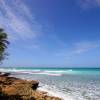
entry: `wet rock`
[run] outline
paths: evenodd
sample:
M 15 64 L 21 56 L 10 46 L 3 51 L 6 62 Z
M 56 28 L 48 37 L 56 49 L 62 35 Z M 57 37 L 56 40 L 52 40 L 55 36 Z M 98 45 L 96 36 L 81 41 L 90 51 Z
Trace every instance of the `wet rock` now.
M 33 81 L 29 81 L 17 78 L 11 77 L 6 76 L 8 75 L 0 75 L 0 100 L 61 100 L 60 98 L 48 96 L 46 92 L 39 91 L 37 90 L 39 83 L 39 82 L 32 80 Z
M 3 72 L 0 72 L 0 76 L 9 76 L 11 74 L 9 73 L 5 72 L 7 73 Z

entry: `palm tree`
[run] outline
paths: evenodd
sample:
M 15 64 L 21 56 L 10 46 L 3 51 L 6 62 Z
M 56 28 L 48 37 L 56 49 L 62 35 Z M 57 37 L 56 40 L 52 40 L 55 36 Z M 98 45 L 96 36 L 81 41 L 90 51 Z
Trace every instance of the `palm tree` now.
M 4 59 L 7 55 L 7 53 L 5 52 L 9 43 L 7 39 L 8 39 L 7 34 L 8 33 L 5 33 L 3 29 L 0 28 L 0 63 L 1 63 L 3 59 L 4 61 Z

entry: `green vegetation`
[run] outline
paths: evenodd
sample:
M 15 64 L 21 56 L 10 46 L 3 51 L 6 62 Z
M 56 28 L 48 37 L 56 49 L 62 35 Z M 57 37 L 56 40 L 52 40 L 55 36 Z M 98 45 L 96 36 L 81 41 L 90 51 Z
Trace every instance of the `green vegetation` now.
M 0 63 L 2 63 L 2 62 L 8 54 L 6 51 L 8 44 L 9 44 L 8 39 L 7 33 L 5 33 L 3 29 L 0 28 Z

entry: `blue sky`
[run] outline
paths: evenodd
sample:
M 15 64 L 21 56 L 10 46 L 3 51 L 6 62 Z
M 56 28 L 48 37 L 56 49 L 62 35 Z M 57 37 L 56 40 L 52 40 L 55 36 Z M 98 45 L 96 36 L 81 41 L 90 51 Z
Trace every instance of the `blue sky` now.
M 10 66 L 14 67 L 19 66 L 28 66 L 49 67 L 100 67 L 100 14 L 100 0 L 0 0 L 0 27 L 4 28 L 7 33 L 8 33 L 10 44 L 8 50 L 9 56 L 7 60 L 5 60 L 3 65 L 1 66 Z

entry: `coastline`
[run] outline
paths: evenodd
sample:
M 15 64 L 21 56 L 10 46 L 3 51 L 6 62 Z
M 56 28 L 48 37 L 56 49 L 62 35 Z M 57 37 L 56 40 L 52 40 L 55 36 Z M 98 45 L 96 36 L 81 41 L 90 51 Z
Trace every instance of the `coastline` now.
M 27 80 L 22 79 L 14 77 L 10 77 L 10 73 L 4 73 L 0 72 L 0 99 L 3 100 L 64 100 L 60 98 L 52 95 L 46 92 L 47 91 L 40 90 L 38 89 L 39 85 L 39 82 L 34 80 L 29 81 Z
M 48 97 L 49 96 L 52 96 L 57 97 L 62 99 L 60 100 L 73 100 L 73 98 L 71 98 L 71 97 L 67 95 L 67 97 L 65 94 L 57 92 L 57 91 L 54 92 L 42 87 L 37 90 L 47 92 Z
M 2 68 L 1 67 L 0 72 L 6 73 L 10 73 L 10 77 L 15 77 L 20 79 L 27 80 L 32 81 L 30 80 L 35 80 L 39 82 L 39 88 L 38 86 L 37 91 L 42 91 L 47 94 L 45 95 L 61 98 L 64 100 L 86 100 L 91 99 L 91 100 L 95 98 L 95 100 L 99 100 L 100 98 L 100 94 L 99 96 L 100 90 L 100 69 L 89 69 L 91 70 L 83 69 L 82 70 L 72 69 L 70 70 L 66 68 L 66 70 L 64 69 L 55 69 L 57 70 L 50 68 L 52 69 L 34 69 L 28 67 L 26 68 L 8 68 Z M 54 74 L 61 74 L 61 76 L 58 76 Z

